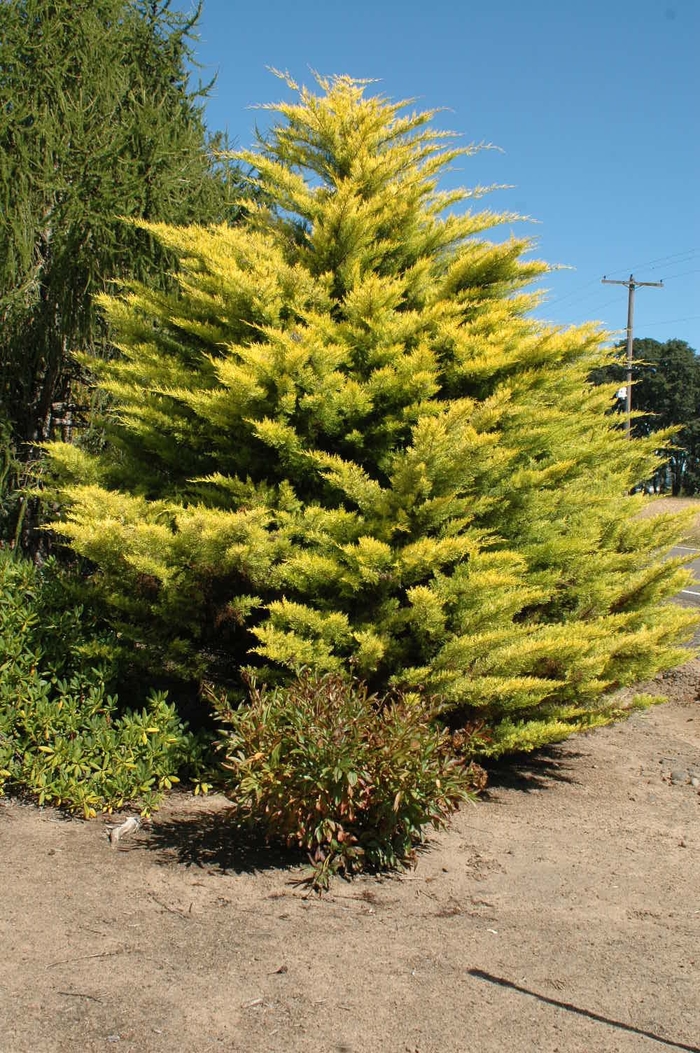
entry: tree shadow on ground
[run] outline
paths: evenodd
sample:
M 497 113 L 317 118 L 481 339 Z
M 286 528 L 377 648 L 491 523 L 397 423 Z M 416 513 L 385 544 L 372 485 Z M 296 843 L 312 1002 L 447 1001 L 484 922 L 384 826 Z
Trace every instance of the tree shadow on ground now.
M 235 822 L 229 812 L 219 812 L 167 819 L 154 819 L 145 846 L 159 855 L 159 862 L 166 865 L 175 861 L 186 866 L 194 866 L 212 872 L 240 874 L 273 869 L 298 869 L 306 860 L 299 850 L 287 849 L 282 844 L 267 843 L 259 831 L 246 828 Z
M 622 1021 L 613 1019 L 609 1017 L 567 1001 L 553 998 L 504 978 L 500 977 L 477 968 L 467 969 L 468 974 L 499 987 L 509 989 L 513 991 L 533 998 L 547 1005 L 587 1018 L 592 1021 L 649 1039 L 670 1048 L 678 1049 L 692 1053 L 700 1053 L 700 1047 L 668 1039 L 657 1033 Z
M 528 753 L 515 754 L 503 759 L 484 764 L 489 779 L 483 797 L 488 800 L 490 790 L 503 789 L 512 789 L 526 793 L 547 789 L 556 783 L 572 784 L 575 780 L 572 770 L 574 761 L 583 755 L 575 750 L 552 746 Z

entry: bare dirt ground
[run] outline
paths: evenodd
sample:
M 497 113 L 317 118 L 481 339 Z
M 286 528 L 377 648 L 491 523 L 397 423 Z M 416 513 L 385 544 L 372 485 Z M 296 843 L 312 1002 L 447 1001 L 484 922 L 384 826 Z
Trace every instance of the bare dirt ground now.
M 0 801 L 0 1050 L 4 1053 L 64 1053 L 118 1050 L 128 1053 L 268 1053 L 460 1053 L 476 1049 L 488 1053 L 622 1053 L 700 1049 L 700 660 L 668 674 L 662 685 L 672 700 L 620 725 L 578 737 L 523 764 L 493 771 L 490 789 L 478 805 L 463 809 L 447 831 L 431 838 L 414 871 L 404 876 L 337 881 L 327 897 L 308 896 L 291 882 L 301 874 L 296 861 L 278 859 L 227 838 L 225 801 L 174 796 L 148 827 L 111 849 L 102 820 L 85 823 L 14 801 Z
M 685 536 L 687 543 L 696 545 L 700 544 L 700 499 L 696 497 L 677 497 L 663 496 L 652 499 L 638 515 L 645 518 L 656 515 L 662 512 L 680 512 L 694 509 L 697 513 L 694 523 L 692 523 Z

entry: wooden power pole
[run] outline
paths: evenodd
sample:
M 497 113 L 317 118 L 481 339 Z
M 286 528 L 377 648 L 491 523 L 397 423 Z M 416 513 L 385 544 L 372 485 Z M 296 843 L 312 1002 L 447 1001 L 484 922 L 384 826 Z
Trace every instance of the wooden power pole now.
M 626 437 L 630 439 L 631 429 L 632 387 L 633 339 L 634 297 L 635 289 L 639 287 L 663 287 L 663 282 L 649 282 L 637 281 L 631 273 L 629 280 L 610 280 L 603 276 L 602 283 L 627 286 L 628 291 L 628 310 L 626 334 L 627 338 L 627 367 L 626 390 L 626 414 L 625 431 Z

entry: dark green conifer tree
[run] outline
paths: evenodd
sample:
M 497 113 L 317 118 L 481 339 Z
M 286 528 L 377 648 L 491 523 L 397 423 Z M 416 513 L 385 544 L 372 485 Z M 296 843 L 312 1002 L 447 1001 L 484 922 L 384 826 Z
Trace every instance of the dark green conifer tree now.
M 123 215 L 179 223 L 224 221 L 234 208 L 236 174 L 229 162 L 217 162 L 203 122 L 203 92 L 189 85 L 188 66 L 199 9 L 189 18 L 171 10 L 169 0 L 3 0 L 0 4 L 0 381 L 0 425 L 5 435 L 5 453 L 12 442 L 21 461 L 35 457 L 36 444 L 52 436 L 60 425 L 69 434 L 76 415 L 70 399 L 77 370 L 70 353 L 76 349 L 103 350 L 107 345 L 103 318 L 95 311 L 94 298 L 113 279 L 132 274 L 142 279 L 167 271 L 163 254 L 151 238 L 120 220 Z
M 541 745 L 615 716 L 608 692 L 678 662 L 695 617 L 668 602 L 687 576 L 666 554 L 678 535 L 677 520 L 635 518 L 641 502 L 628 491 L 656 465 L 655 439 L 626 440 L 607 411 L 612 390 L 589 384 L 590 371 L 608 360 L 603 334 L 593 325 L 562 330 L 529 317 L 538 298 L 524 288 L 547 267 L 524 256 L 532 247 L 527 239 L 485 240 L 485 231 L 518 217 L 460 207 L 482 191 L 440 192 L 437 177 L 456 157 L 471 153 L 431 126 L 431 116 L 368 94 L 363 83 L 342 77 L 321 81 L 322 94 L 301 90 L 298 101 L 270 107 L 280 119 L 243 160 L 254 166 L 267 204 L 252 204 L 243 227 L 146 227 L 180 262 L 177 290 L 155 291 L 133 282 L 127 294 L 102 300 L 122 355 L 92 365 L 112 404 L 107 449 L 99 456 L 59 443 L 50 447 L 55 469 L 64 480 L 65 517 L 58 529 L 97 567 L 96 576 L 116 626 L 145 653 L 213 676 L 212 659 L 225 654 L 231 675 L 251 664 L 268 683 L 307 669 L 360 675 L 377 691 L 398 686 L 417 699 L 429 695 L 473 726 L 486 722 L 485 749 L 495 753 Z

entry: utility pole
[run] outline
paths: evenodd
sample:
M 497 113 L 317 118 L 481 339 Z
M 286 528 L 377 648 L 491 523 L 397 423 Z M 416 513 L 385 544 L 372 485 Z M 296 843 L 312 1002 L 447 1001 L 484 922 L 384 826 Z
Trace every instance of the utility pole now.
M 647 282 L 637 281 L 631 273 L 629 279 L 622 281 L 610 280 L 603 276 L 602 283 L 627 286 L 628 290 L 627 343 L 627 369 L 626 392 L 626 412 L 625 435 L 630 439 L 631 429 L 632 385 L 633 339 L 634 297 L 635 289 L 639 287 L 658 287 L 663 288 L 663 282 Z

